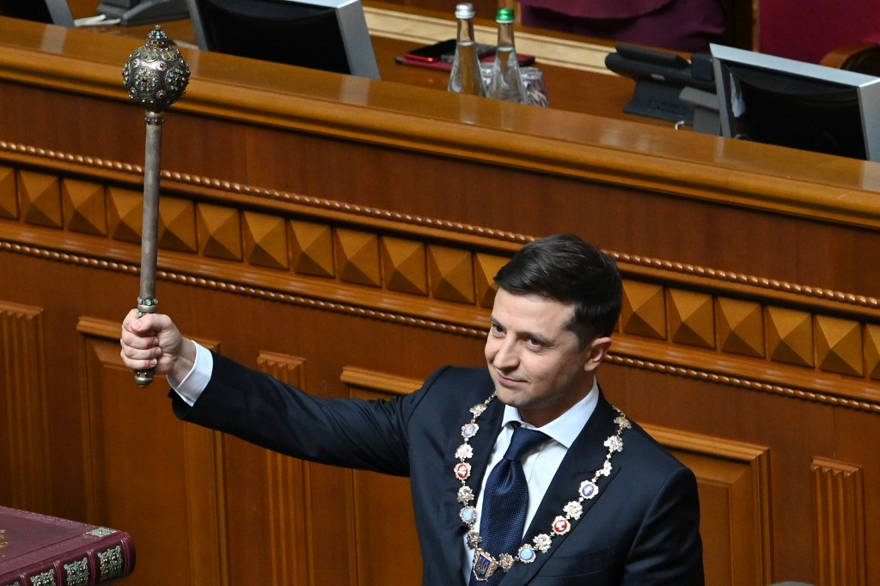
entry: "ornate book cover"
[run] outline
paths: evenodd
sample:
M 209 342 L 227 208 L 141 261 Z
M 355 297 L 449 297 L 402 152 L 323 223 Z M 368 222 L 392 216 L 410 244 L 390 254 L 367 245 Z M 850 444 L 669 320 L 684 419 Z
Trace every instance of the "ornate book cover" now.
M 131 536 L 126 532 L 0 506 L 0 586 L 82 586 L 100 583 L 127 575 L 134 569 L 135 551 Z

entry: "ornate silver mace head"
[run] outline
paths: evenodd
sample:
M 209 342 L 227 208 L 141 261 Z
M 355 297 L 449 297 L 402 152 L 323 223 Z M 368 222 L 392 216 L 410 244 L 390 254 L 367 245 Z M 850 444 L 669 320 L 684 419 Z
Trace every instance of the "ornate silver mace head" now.
M 131 100 L 142 105 L 150 112 L 160 112 L 169 106 L 182 96 L 189 81 L 190 71 L 180 52 L 158 24 L 147 36 L 146 44 L 132 52 L 123 69 L 123 81 Z

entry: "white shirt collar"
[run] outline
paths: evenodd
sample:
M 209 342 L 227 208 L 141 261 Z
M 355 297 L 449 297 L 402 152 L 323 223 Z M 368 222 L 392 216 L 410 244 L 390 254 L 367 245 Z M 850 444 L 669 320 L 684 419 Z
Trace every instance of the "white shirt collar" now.
M 512 422 L 519 422 L 525 427 L 537 429 L 568 449 L 583 429 L 598 404 L 599 390 L 597 381 L 594 376 L 593 386 L 587 395 L 566 411 L 555 419 L 541 427 L 537 428 L 527 423 L 522 421 L 518 409 L 509 405 L 505 405 L 502 422 L 502 428 Z

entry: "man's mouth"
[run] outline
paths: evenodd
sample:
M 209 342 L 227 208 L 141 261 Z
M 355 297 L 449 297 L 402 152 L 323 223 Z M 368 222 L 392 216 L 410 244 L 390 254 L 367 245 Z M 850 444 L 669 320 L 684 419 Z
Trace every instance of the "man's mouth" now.
M 525 382 L 524 380 L 505 375 L 501 373 L 496 370 L 496 374 L 498 382 L 504 386 L 516 386 L 521 384 Z

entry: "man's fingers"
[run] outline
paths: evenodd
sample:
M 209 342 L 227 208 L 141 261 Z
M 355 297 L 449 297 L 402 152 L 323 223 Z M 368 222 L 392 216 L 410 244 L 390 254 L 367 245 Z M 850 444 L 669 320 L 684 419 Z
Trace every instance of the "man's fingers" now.
M 130 331 L 123 329 L 121 333 L 120 343 L 124 346 L 128 346 L 137 349 L 143 349 L 157 347 L 159 343 L 158 337 L 152 335 L 151 331 L 149 335 L 139 335 Z
M 125 340 L 119 340 L 119 342 L 122 347 L 122 353 L 129 358 L 136 360 L 148 360 L 152 358 L 161 358 L 162 354 L 162 348 L 155 344 L 139 346 L 134 346 L 125 342 Z
M 120 355 L 126 367 L 133 370 L 143 370 L 155 367 L 158 363 L 158 360 L 154 358 L 144 359 L 136 359 L 127 355 L 124 347 L 120 352 Z

